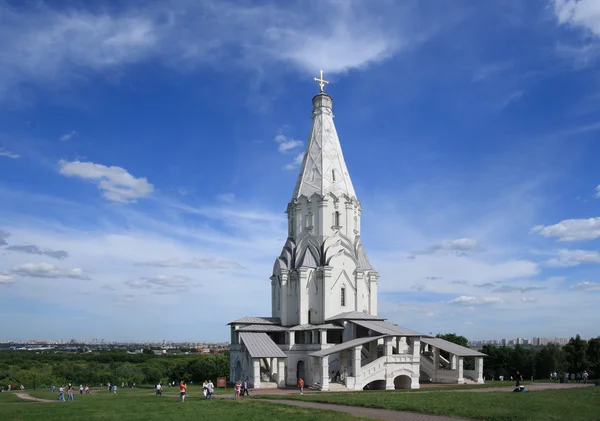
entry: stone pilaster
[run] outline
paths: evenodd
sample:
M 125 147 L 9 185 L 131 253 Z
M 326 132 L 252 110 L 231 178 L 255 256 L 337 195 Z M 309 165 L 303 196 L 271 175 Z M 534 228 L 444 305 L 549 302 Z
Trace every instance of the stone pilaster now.
M 257 358 L 253 358 L 252 361 L 252 370 L 253 388 L 258 389 L 261 387 L 260 370 L 260 360 Z
M 464 377 L 463 368 L 464 358 L 462 357 L 458 357 L 458 381 L 459 383 L 464 382 Z
M 324 391 L 329 391 L 329 373 L 328 356 L 324 356 L 326 357 L 321 357 L 321 369 L 322 373 L 321 390 Z
M 475 367 L 477 378 L 477 382 L 480 383 L 484 383 L 483 374 L 483 357 L 476 357 L 475 360 Z
M 285 387 L 285 360 L 283 359 L 278 359 L 278 367 L 277 374 L 278 372 L 277 379 L 278 387 Z

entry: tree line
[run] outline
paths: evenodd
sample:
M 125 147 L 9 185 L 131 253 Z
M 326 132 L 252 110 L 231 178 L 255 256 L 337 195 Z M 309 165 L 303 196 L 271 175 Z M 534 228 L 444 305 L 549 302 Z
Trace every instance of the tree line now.
M 506 379 L 516 376 L 517 371 L 525 379 L 548 379 L 551 373 L 555 372 L 562 378 L 565 373 L 582 373 L 585 369 L 591 378 L 600 378 L 600 336 L 587 341 L 577 335 L 569 339 L 567 344 L 563 346 L 553 343 L 538 347 L 517 345 L 513 347 L 505 346 L 484 345 L 480 351 L 488 356 L 484 360 L 484 378 L 489 379 L 498 379 L 501 375 Z M 468 346 L 468 341 L 465 337 L 454 334 L 438 334 L 436 336 L 462 346 Z M 468 364 L 468 358 L 464 364 Z
M 155 355 L 151 353 L 133 354 L 122 352 L 68 353 L 17 351 L 2 351 L 0 355 L 0 387 L 5 389 L 10 385 L 23 385 L 27 388 L 44 388 L 52 385 L 71 384 L 88 384 L 93 387 L 108 383 L 119 384 L 154 385 L 158 383 L 177 382 L 184 380 L 188 382 L 200 382 L 210 379 L 216 382 L 216 377 L 229 377 L 229 353 L 193 355 Z

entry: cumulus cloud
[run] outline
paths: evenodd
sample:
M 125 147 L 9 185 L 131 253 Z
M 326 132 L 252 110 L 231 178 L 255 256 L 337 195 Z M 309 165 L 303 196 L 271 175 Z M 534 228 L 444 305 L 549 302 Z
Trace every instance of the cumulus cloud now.
M 285 153 L 292 150 L 302 146 L 303 142 L 299 140 L 292 139 L 282 134 L 280 134 L 275 137 L 275 140 L 278 144 L 278 152 Z
M 66 251 L 60 250 L 42 249 L 35 245 L 12 245 L 8 247 L 7 246 L 7 250 L 37 255 L 42 255 L 54 258 L 59 260 L 64 259 L 68 257 L 68 253 Z
M 573 241 L 592 240 L 600 237 L 600 217 L 592 217 L 594 218 L 582 219 L 570 219 L 561 221 L 557 224 L 545 226 L 543 225 L 538 225 L 531 229 L 531 233 L 538 234 L 544 237 L 551 238 L 556 238 L 560 241 Z
M 77 131 L 73 130 L 69 132 L 62 135 L 59 139 L 64 142 L 68 141 L 72 138 L 77 135 Z
M 600 290 L 600 282 L 596 282 L 584 281 L 586 282 L 581 282 L 573 285 L 569 288 L 576 291 L 596 291 Z
M 80 268 L 69 269 L 59 268 L 51 264 L 43 263 L 27 263 L 13 267 L 9 272 L 9 274 L 25 277 L 36 278 L 61 279 L 69 279 L 90 280 L 89 276 L 85 275 Z
M 10 233 L 0 229 L 0 246 L 3 246 L 8 244 L 9 243 L 5 240 L 9 237 L 10 237 Z
M 159 260 L 137 263 L 138 266 L 170 267 L 197 269 L 243 269 L 244 267 L 237 262 L 228 260 L 220 260 L 212 258 L 195 258 L 191 260 L 170 259 L 164 260 Z
M 13 278 L 12 277 L 8 275 L 0 274 L 0 284 L 8 284 L 13 282 Z
M 495 297 L 486 297 L 464 296 L 460 296 L 456 298 L 449 301 L 449 303 L 459 305 L 465 305 L 469 306 L 478 305 L 487 305 L 499 303 L 502 303 L 502 299 Z
M 548 260 L 547 264 L 551 266 L 560 267 L 567 267 L 576 266 L 583 263 L 600 263 L 600 255 L 597 251 L 577 250 L 573 250 L 563 249 L 558 251 L 556 256 Z
M 559 24 L 563 24 L 582 28 L 596 36 L 600 36 L 600 3 L 595 0 L 553 0 L 554 12 Z
M 5 157 L 13 159 L 17 159 L 20 158 L 20 155 L 15 153 L 13 153 L 3 148 L 0 148 L 0 157 Z
M 127 203 L 134 202 L 138 199 L 146 196 L 153 192 L 154 186 L 147 181 L 145 177 L 137 178 L 132 175 L 126 170 L 120 167 L 114 166 L 109 167 L 91 162 L 83 162 L 77 161 L 69 162 L 61 160 L 59 164 L 61 174 L 66 176 L 77 177 L 97 183 L 99 189 L 103 192 L 103 196 L 108 200 L 121 203 Z

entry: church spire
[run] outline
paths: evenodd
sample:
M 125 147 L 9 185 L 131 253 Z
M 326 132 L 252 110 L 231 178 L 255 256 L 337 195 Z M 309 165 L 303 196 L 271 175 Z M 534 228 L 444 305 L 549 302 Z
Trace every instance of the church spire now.
M 323 79 L 322 70 L 320 78 L 314 78 L 319 84 L 321 91 L 312 99 L 313 107 L 312 116 L 313 122 L 300 173 L 294 191 L 292 200 L 296 200 L 302 195 L 309 197 L 316 193 L 322 196 L 331 193 L 337 196 L 346 195 L 351 198 L 357 199 L 344 159 L 339 139 L 333 122 L 332 103 L 332 98 L 324 92 L 324 85 L 330 82 Z

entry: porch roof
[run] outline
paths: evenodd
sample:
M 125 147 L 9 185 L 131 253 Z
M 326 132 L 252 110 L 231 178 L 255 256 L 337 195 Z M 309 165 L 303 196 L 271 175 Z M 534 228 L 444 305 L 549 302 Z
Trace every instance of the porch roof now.
M 443 350 L 460 357 L 486 357 L 487 355 L 478 351 L 458 345 L 440 338 L 422 337 L 421 340 L 422 342 Z
M 411 330 L 406 328 L 401 327 L 389 322 L 377 320 L 351 320 L 350 322 L 355 324 L 366 328 L 378 333 L 387 335 L 404 336 L 417 336 L 421 337 L 428 336 Z
M 241 332 L 240 337 L 242 342 L 245 346 L 252 358 L 287 358 L 287 356 L 272 340 L 265 332 Z
M 323 349 L 309 354 L 309 356 L 316 357 L 323 357 L 342 351 L 361 345 L 374 341 L 375 341 L 391 335 L 381 335 L 377 336 L 373 336 L 353 339 L 349 341 L 338 344 L 330 348 Z

